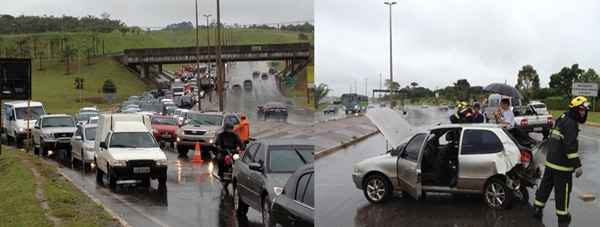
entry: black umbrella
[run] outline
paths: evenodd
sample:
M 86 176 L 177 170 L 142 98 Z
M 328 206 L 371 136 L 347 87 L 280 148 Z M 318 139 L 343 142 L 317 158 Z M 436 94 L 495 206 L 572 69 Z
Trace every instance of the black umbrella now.
M 506 84 L 496 83 L 492 83 L 484 88 L 484 91 L 486 91 L 501 94 L 499 95 L 509 96 L 515 98 L 520 98 L 522 97 L 518 90 L 514 87 Z

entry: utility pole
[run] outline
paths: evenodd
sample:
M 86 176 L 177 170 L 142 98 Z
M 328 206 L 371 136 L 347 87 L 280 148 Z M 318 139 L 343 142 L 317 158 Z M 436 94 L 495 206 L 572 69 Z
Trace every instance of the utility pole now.
M 379 88 L 381 91 L 382 87 L 382 75 L 383 74 L 379 73 Z M 379 93 L 379 98 L 381 98 L 381 93 Z
M 368 78 L 365 78 L 365 96 L 369 97 L 368 96 Z
M 195 0 L 195 13 L 196 33 L 196 64 L 195 75 L 197 82 L 197 86 L 198 88 L 196 92 L 197 92 L 198 100 L 197 99 L 198 107 L 198 111 L 201 111 L 201 88 L 199 72 L 200 67 L 199 56 L 199 36 L 198 15 L 198 0 Z
M 389 46 L 390 50 L 389 51 L 389 64 L 390 70 L 389 68 L 390 74 L 390 81 L 393 82 L 393 72 L 392 49 L 392 6 L 397 3 L 395 2 L 384 2 L 384 4 L 389 6 L 389 37 L 390 41 Z
M 223 65 L 221 57 L 221 32 L 220 9 L 220 0 L 217 0 L 217 32 L 216 30 L 217 36 L 217 41 L 216 39 L 217 47 L 216 53 L 217 67 L 218 86 L 219 104 L 219 111 L 223 111 L 224 109 L 224 78 Z
M 213 16 L 210 14 L 205 14 L 203 15 L 206 19 L 206 23 L 207 41 L 207 49 L 209 54 L 213 52 L 210 51 L 210 30 L 209 17 Z M 207 65 L 207 71 L 206 69 L 208 79 L 210 78 L 211 66 L 211 62 L 209 61 Z M 212 93 L 213 89 L 209 89 L 208 92 L 209 98 L 209 102 L 212 102 Z M 199 77 L 197 78 L 198 82 L 198 87 L 200 91 L 201 86 L 200 79 Z

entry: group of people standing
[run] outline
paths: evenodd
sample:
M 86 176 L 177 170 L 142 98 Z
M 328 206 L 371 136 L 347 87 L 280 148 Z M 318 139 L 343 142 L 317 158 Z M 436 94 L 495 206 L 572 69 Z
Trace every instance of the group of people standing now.
M 486 119 L 485 115 L 481 111 L 481 106 L 479 102 L 475 102 L 471 105 L 465 102 L 459 102 L 457 106 L 457 110 L 454 114 L 450 116 L 450 123 L 485 123 Z

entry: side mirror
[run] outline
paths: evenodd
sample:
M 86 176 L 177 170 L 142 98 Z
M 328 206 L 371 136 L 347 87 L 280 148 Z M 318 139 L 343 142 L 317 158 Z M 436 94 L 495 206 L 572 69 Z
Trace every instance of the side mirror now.
M 258 163 L 250 163 L 249 165 L 249 169 L 260 172 L 263 172 L 263 168 L 262 164 Z
M 103 149 L 107 149 L 107 147 L 106 142 L 100 142 L 99 147 Z
M 82 140 L 82 137 L 80 136 L 74 136 L 73 139 L 76 140 Z
M 393 149 L 390 151 L 390 155 L 394 156 L 398 156 L 398 155 L 400 152 L 400 150 L 398 149 Z

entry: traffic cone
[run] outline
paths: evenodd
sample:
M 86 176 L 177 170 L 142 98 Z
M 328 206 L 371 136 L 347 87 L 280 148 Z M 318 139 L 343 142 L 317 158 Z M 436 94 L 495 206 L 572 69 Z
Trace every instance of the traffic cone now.
M 192 161 L 192 163 L 203 163 L 202 157 L 201 154 L 201 148 L 200 143 L 197 142 L 195 145 L 195 152 Z

